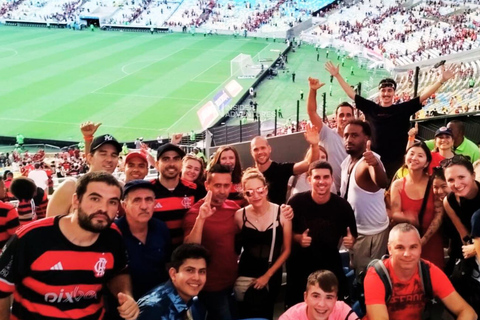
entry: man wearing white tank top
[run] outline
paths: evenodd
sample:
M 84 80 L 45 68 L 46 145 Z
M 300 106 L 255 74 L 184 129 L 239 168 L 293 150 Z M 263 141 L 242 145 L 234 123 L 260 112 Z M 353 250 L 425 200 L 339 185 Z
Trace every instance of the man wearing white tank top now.
M 357 225 L 358 237 L 351 251 L 351 260 L 357 274 L 365 268 L 371 260 L 380 258 L 386 253 L 387 247 L 389 221 L 386 210 L 384 199 L 384 193 L 388 183 L 388 179 L 379 155 L 371 151 L 371 129 L 369 124 L 360 120 L 353 120 L 345 127 L 343 139 L 348 157 L 341 163 L 341 196 L 348 200 L 354 211 Z

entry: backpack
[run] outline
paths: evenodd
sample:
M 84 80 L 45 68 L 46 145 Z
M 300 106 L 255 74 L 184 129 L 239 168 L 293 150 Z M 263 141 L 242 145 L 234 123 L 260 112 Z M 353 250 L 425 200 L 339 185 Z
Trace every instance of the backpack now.
M 357 279 L 356 290 L 357 288 L 357 301 L 355 310 L 359 316 L 362 315 L 362 318 L 366 314 L 366 310 L 364 288 L 364 279 L 369 268 L 373 267 L 380 278 L 385 288 L 385 303 L 387 305 L 392 295 L 392 283 L 387 269 L 383 262 L 389 256 L 385 255 L 380 259 L 375 259 L 370 262 L 365 269 L 365 270 L 360 273 Z M 422 320 L 433 319 L 442 319 L 442 315 L 445 309 L 442 302 L 434 297 L 433 291 L 429 269 L 429 267 L 421 258 L 418 264 L 420 276 L 423 286 L 426 303 L 424 311 L 422 315 Z

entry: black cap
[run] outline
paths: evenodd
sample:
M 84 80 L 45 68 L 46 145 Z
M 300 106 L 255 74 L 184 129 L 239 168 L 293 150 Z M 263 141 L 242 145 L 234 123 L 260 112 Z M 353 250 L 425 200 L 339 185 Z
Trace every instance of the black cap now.
M 453 133 L 452 133 L 451 129 L 448 128 L 444 126 L 440 127 L 437 131 L 436 129 L 435 136 L 436 138 L 439 135 L 444 134 L 449 135 L 453 137 Z
M 174 151 L 178 153 L 182 158 L 185 156 L 185 152 L 178 146 L 174 144 L 170 143 L 166 143 L 158 148 L 157 151 L 157 161 L 158 161 L 162 154 L 168 151 Z
M 91 153 L 100 147 L 105 144 L 112 144 L 116 149 L 119 154 L 122 150 L 122 146 L 120 144 L 112 135 L 108 134 L 103 134 L 105 135 L 98 136 L 94 138 L 91 144 L 90 151 Z
M 129 192 L 134 190 L 137 189 L 147 189 L 151 190 L 155 193 L 155 188 L 153 184 L 149 181 L 140 179 L 136 179 L 138 180 L 133 180 L 126 183 L 123 190 L 123 196 L 125 197 Z

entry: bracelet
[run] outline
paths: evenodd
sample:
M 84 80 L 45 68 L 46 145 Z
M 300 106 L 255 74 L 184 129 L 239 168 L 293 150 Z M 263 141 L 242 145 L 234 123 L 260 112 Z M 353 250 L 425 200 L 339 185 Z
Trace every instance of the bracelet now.
M 93 140 L 93 136 L 84 136 L 84 141 L 88 142 L 92 142 Z
M 415 141 L 415 136 L 409 136 L 408 139 L 409 142 L 411 142 Z

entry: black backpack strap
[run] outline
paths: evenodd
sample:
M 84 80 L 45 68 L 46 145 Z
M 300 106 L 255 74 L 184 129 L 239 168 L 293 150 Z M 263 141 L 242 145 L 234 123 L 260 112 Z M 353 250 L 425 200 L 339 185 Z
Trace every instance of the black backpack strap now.
M 376 260 L 372 265 L 379 276 L 384 285 L 385 289 L 385 299 L 386 305 L 390 299 L 392 295 L 392 284 L 388 271 L 385 266 L 382 260 Z
M 433 290 L 432 285 L 430 274 L 430 269 L 428 265 L 422 260 L 420 258 L 418 269 L 419 267 L 419 272 L 420 276 L 423 286 L 425 297 L 426 299 L 430 300 L 434 298 Z

